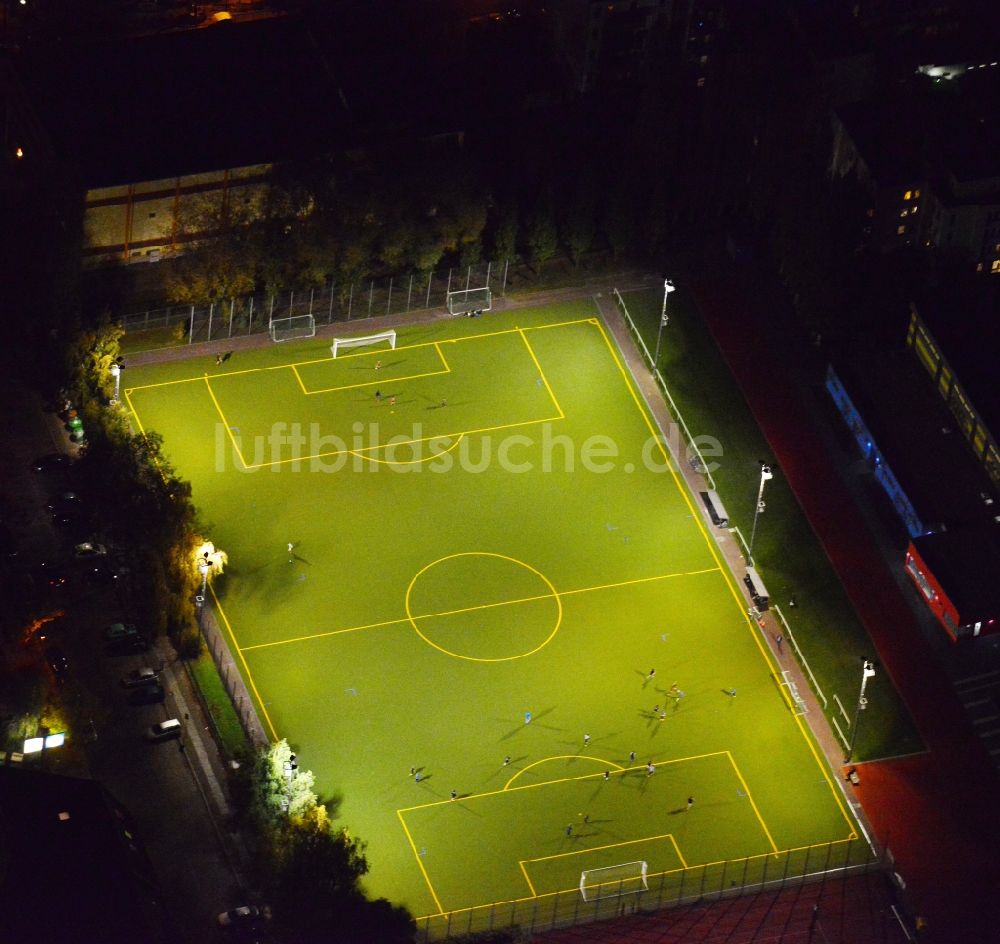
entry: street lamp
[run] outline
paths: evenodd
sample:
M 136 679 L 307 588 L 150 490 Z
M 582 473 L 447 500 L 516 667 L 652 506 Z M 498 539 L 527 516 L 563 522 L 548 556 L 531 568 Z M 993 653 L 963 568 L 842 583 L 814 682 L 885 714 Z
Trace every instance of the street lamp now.
M 119 400 L 120 388 L 120 379 L 122 368 L 121 363 L 116 362 L 111 365 L 110 370 L 111 375 L 114 379 L 115 385 L 114 393 L 112 398 L 112 402 L 116 402 Z
M 206 598 L 208 575 L 214 562 L 210 559 L 210 553 L 206 550 L 202 558 L 198 563 L 198 569 L 202 576 L 202 585 L 201 592 L 196 599 L 198 606 L 199 628 L 203 630 L 203 618 L 204 606 Z
M 668 324 L 667 303 L 667 298 L 670 293 L 676 290 L 671 279 L 664 279 L 664 291 L 661 317 L 657 336 L 657 340 L 652 367 L 654 373 L 657 368 L 661 345 L 662 333 L 664 327 Z
M 852 757 L 856 739 L 859 719 L 861 711 L 865 709 L 867 705 L 865 693 L 868 680 L 876 675 L 873 661 L 864 660 L 860 690 L 852 724 L 850 741 L 844 762 L 849 763 Z
M 752 552 L 757 528 L 759 515 L 765 511 L 766 505 L 763 499 L 765 483 L 774 477 L 770 465 L 760 461 L 761 473 L 757 498 L 750 540 L 748 546 L 748 554 L 747 558 L 749 566 L 753 566 Z

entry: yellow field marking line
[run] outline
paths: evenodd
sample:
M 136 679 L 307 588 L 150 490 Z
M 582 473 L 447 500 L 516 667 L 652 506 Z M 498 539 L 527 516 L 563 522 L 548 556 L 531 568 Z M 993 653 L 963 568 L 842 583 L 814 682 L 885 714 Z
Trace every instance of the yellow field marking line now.
M 527 338 L 524 330 L 518 329 L 521 337 L 538 371 L 546 390 L 560 415 L 559 419 L 565 419 L 565 415 L 534 352 Z
M 137 411 L 132 402 L 130 394 L 132 393 L 132 388 L 126 388 L 124 391 L 124 395 L 130 412 L 134 418 L 141 434 L 145 437 L 146 433 Z
M 476 794 L 471 794 L 461 799 L 467 800 L 481 799 L 500 795 L 507 792 L 538 789 L 559 784 L 588 780 L 603 776 L 603 771 L 592 773 L 511 787 L 507 787 Z M 652 760 L 655 766 L 664 768 L 676 764 L 691 762 L 703 759 L 724 756 L 726 751 L 716 751 L 703 754 L 664 760 Z M 403 808 L 399 812 L 407 813 L 419 810 L 450 805 L 455 802 L 449 798 Z M 646 765 L 625 768 L 615 765 L 619 767 L 618 775 L 634 771 L 646 770 Z M 576 759 L 582 755 L 559 755 L 543 759 L 532 766 L 547 760 L 568 759 Z M 600 762 L 607 769 L 611 763 L 595 758 L 589 758 Z
M 537 601 L 607 589 L 611 589 L 643 583 L 689 576 L 694 576 L 716 572 L 720 568 L 709 568 L 703 570 L 680 572 L 628 580 L 619 582 L 541 594 L 505 601 L 501 601 L 434 613 L 425 613 L 407 617 L 323 632 L 246 646 L 240 651 L 247 651 L 305 641 L 342 634 L 394 625 L 431 617 L 451 616 L 473 611 Z
M 679 859 L 684 867 L 688 867 L 671 833 L 659 835 L 613 843 L 539 857 L 521 860 L 522 863 L 532 863 L 588 854 L 593 852 L 630 845 L 656 841 L 664 839 L 670 840 Z
M 389 620 L 358 626 L 322 632 L 313 634 L 246 646 L 239 650 L 243 652 L 316 639 L 326 637 L 401 624 L 408 624 L 410 620 L 406 617 Z
M 738 767 L 728 748 L 725 753 L 731 764 L 736 775 L 740 782 L 743 791 L 746 795 L 755 814 L 775 854 L 779 851 L 753 798 L 750 789 Z
M 658 836 L 654 836 L 591 847 L 529 859 L 519 860 L 519 865 L 531 892 L 531 898 L 539 897 L 526 869 L 527 864 L 589 854 L 598 851 L 630 845 L 669 839 L 682 868 L 687 870 L 688 866 L 672 834 L 663 834 Z
M 556 760 L 574 760 L 579 759 L 596 761 L 603 769 L 615 768 L 619 772 L 640 768 L 626 768 L 615 762 L 589 755 L 578 755 L 556 755 L 536 761 L 522 768 L 509 779 L 500 792 L 507 792 L 516 779 L 524 773 L 537 766 Z M 600 772 L 590 775 L 584 775 L 579 778 L 570 779 L 586 779 L 587 777 L 598 776 Z
M 464 912 L 480 911 L 500 905 L 509 905 L 564 895 L 578 891 L 578 885 L 574 887 L 528 896 L 454 909 L 420 916 L 415 919 L 420 922 L 435 918 L 458 915 Z M 647 873 L 647 880 L 697 868 L 704 870 L 725 865 L 734 860 L 716 860 L 709 862 L 685 865 L 677 869 L 668 869 L 657 872 Z M 832 840 L 828 842 L 790 848 L 781 852 L 789 854 L 841 844 L 852 840 Z M 773 854 L 768 852 L 745 856 L 747 862 Z
M 451 432 L 365 447 L 356 450 L 344 449 L 303 456 L 246 466 L 247 469 L 256 469 L 341 455 L 345 453 L 355 454 L 390 448 L 402 447 L 432 440 L 469 436 L 506 429 L 559 421 L 565 418 L 556 416 L 538 419 L 521 421 L 489 427 Z
M 397 809 L 397 815 L 400 821 L 419 868 L 424 878 L 431 896 L 440 912 L 443 912 L 443 908 L 438 898 L 410 833 L 404 819 Z
M 245 469 L 250 469 L 243 456 L 241 450 L 232 433 L 232 430 L 228 421 L 224 414 L 211 386 L 209 379 L 206 375 L 204 381 L 209 394 L 221 420 L 235 452 Z
M 297 381 L 301 391 L 305 395 L 309 395 L 310 391 L 306 388 L 295 364 L 291 364 L 290 367 Z
M 390 466 L 405 465 L 414 465 L 432 461 L 437 458 L 450 452 L 456 448 L 466 435 L 462 433 L 454 437 L 452 443 L 448 447 L 423 458 L 410 460 L 386 459 L 380 459 L 373 456 L 363 455 L 361 450 L 346 450 L 351 454 L 366 461 Z M 382 447 L 368 447 L 369 449 L 380 448 L 395 448 L 395 444 L 387 444 Z M 431 440 L 439 438 L 448 440 L 448 436 L 430 437 Z
M 598 323 L 592 318 L 587 318 L 542 325 L 532 326 L 522 329 L 518 327 L 474 334 L 453 338 L 447 338 L 398 346 L 394 351 L 400 351 L 448 343 L 456 343 L 507 334 L 515 334 L 522 330 L 531 331 L 579 324 Z M 329 356 L 284 364 L 215 373 L 210 376 L 215 379 L 263 371 L 284 369 L 329 361 Z M 135 386 L 130 390 L 143 390 L 166 386 L 199 381 L 203 379 L 202 375 Z M 385 355 L 385 351 L 365 351 L 343 355 L 342 359 L 365 356 Z
M 422 373 L 400 377 L 386 375 L 385 378 L 366 382 L 319 389 L 307 389 L 300 378 L 300 385 L 306 395 L 329 393 L 382 385 L 389 383 L 395 384 L 411 380 L 417 380 L 440 375 L 452 372 L 440 349 L 440 342 L 433 342 L 434 347 L 444 365 L 444 369 L 440 370 L 427 371 Z M 299 378 L 299 374 L 296 365 L 290 366 Z M 324 360 L 319 363 L 330 363 Z
M 214 588 L 210 585 L 215 606 L 232 641 L 233 648 L 239 655 L 248 681 L 270 730 L 274 741 L 278 741 L 278 736 L 265 704 L 255 684 L 252 674 L 239 646 L 233 630 Z
M 649 413 L 640 400 L 624 366 L 602 323 L 598 320 L 596 324 L 631 396 L 659 450 L 666 462 L 676 487 L 703 537 L 708 548 L 723 574 L 724 579 L 745 623 L 750 630 L 753 640 L 770 671 L 776 671 L 776 665 L 769 650 L 763 646 L 756 628 L 747 613 L 744 602 L 735 589 L 732 576 L 719 554 L 718 548 L 705 529 L 701 515 L 693 505 L 687 490 L 681 482 L 662 440 L 661 435 L 650 419 Z M 809 734 L 804 727 L 800 715 L 795 715 L 794 720 L 827 784 L 836 803 L 850 830 L 854 833 L 854 827 L 842 799 L 830 778 L 829 771 L 821 759 Z

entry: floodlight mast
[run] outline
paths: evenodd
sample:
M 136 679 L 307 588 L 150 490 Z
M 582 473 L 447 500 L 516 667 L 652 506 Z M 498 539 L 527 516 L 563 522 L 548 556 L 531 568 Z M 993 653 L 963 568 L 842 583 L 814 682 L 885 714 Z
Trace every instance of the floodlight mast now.
M 861 685 L 851 730 L 851 736 L 844 762 L 849 763 L 852 757 L 855 745 L 860 715 L 867 705 L 867 700 L 865 693 L 868 681 L 876 675 L 874 662 L 864 659 L 863 664 Z
M 122 365 L 118 362 L 114 362 L 110 368 L 111 375 L 114 379 L 115 384 L 114 393 L 112 398 L 112 402 L 118 402 L 120 394 L 120 378 L 122 369 Z
M 671 279 L 664 279 L 664 291 L 660 323 L 658 328 L 657 341 L 653 361 L 652 368 L 655 373 L 657 368 L 661 346 L 662 334 L 663 328 L 668 324 L 667 303 L 667 298 L 670 293 L 675 291 L 675 287 Z
M 761 461 L 760 463 L 761 473 L 757 498 L 750 540 L 748 545 L 747 562 L 749 566 L 753 566 L 753 548 L 758 522 L 759 515 L 764 512 L 766 505 L 763 499 L 764 493 L 765 483 L 774 477 L 771 466 Z

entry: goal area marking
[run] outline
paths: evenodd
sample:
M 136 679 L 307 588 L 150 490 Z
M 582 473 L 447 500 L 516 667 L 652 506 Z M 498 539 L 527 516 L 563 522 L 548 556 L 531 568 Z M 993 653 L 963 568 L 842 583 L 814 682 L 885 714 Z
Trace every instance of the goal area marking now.
M 385 380 L 374 380 L 313 389 L 308 387 L 299 368 L 313 365 L 324 371 L 324 365 L 331 365 L 331 359 L 289 365 L 297 380 L 302 393 L 306 395 L 329 393 L 366 387 L 375 387 L 388 382 L 395 384 L 451 373 L 452 369 L 441 349 L 441 342 L 431 342 L 420 347 L 433 347 L 441 365 L 441 369 L 434 370 L 430 369 L 400 377 L 387 375 Z M 381 352 L 367 351 L 335 359 L 343 363 L 347 358 L 370 357 Z M 405 346 L 399 350 L 408 350 Z
M 682 855 L 672 834 L 649 835 L 614 843 L 517 861 L 530 895 L 512 900 L 519 901 L 579 890 L 578 886 L 539 892 L 529 874 L 531 865 L 618 848 L 667 841 L 672 845 L 680 869 L 688 869 L 694 866 Z M 594 773 L 558 778 L 513 786 L 513 778 L 503 788 L 465 796 L 461 799 L 466 803 L 497 797 L 501 795 L 588 781 L 602 780 L 604 769 L 615 768 L 613 776 L 646 776 L 644 764 L 625 768 L 613 763 L 601 760 Z M 724 750 L 666 760 L 655 760 L 657 767 L 663 768 L 698 761 L 720 759 L 729 767 L 760 828 L 768 850 L 754 855 L 774 857 L 783 854 L 775 842 L 730 751 Z M 417 844 L 406 821 L 407 815 L 441 807 L 451 808 L 454 801 L 445 799 L 396 810 L 432 899 L 441 908 L 439 897 L 417 850 Z M 558 755 L 535 762 L 532 767 L 551 761 L 578 759 L 576 755 Z M 658 868 L 650 874 L 656 877 L 676 870 Z M 847 820 L 851 837 L 856 835 Z M 439 915 L 447 911 L 442 908 Z

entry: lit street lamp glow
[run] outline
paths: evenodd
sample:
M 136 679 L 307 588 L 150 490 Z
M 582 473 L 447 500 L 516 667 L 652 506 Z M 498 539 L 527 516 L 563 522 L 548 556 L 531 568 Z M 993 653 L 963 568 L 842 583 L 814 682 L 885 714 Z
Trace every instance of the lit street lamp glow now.
M 111 375 L 114 379 L 115 383 L 114 393 L 112 399 L 113 403 L 119 401 L 120 389 L 120 379 L 122 368 L 119 363 L 116 362 L 111 365 L 110 370 Z

